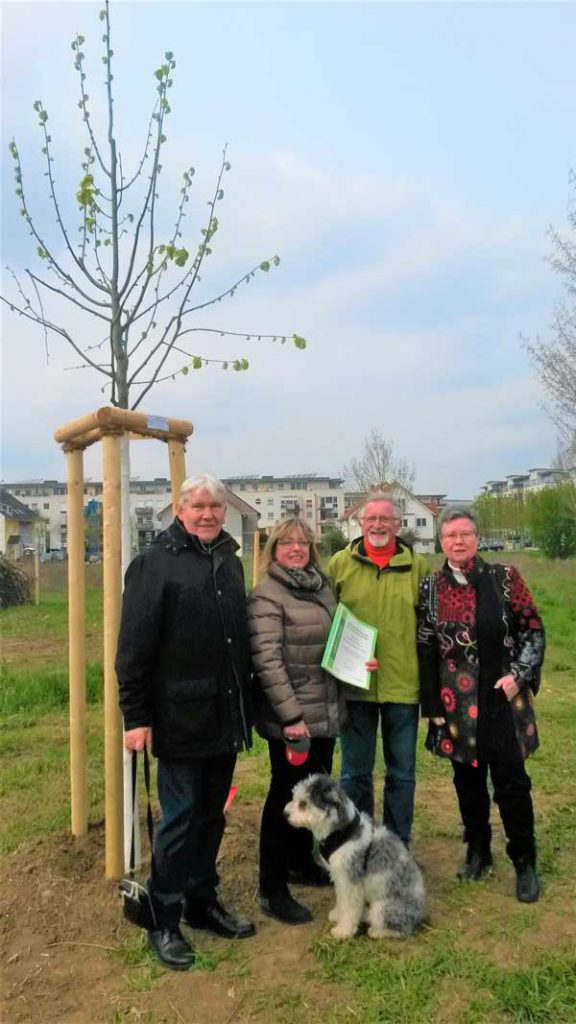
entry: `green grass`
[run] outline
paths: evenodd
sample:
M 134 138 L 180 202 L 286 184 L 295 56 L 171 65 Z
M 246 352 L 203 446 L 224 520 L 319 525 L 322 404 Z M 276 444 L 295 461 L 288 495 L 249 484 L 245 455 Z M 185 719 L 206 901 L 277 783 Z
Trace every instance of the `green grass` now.
M 525 966 L 495 965 L 485 956 L 465 948 L 454 933 L 437 934 L 429 930 L 408 948 L 399 942 L 392 947 L 385 944 L 377 945 L 367 938 L 358 939 L 354 944 L 340 945 L 325 940 L 315 943 L 314 952 L 326 981 L 348 984 L 361 992 L 363 1024 L 425 1024 L 438 1019 L 439 1012 L 447 1010 L 445 1018 L 463 1024 L 537 1024 L 573 1024 L 576 1019 L 576 953 L 574 949 L 561 946 L 553 952 L 545 952 Z M 334 1023 L 349 1019 L 344 1007 L 326 1019 Z
M 506 860 L 500 831 L 496 852 L 496 871 L 492 878 L 473 887 L 454 884 L 454 868 L 462 853 L 461 833 L 448 765 L 423 751 L 424 722 L 419 744 L 415 843 L 425 860 L 429 845 L 447 860 L 435 861 L 437 891 L 430 893 L 431 923 L 410 942 L 376 943 L 365 937 L 341 945 L 326 936 L 312 941 L 310 981 L 316 996 L 294 987 L 289 979 L 278 977 L 272 987 L 253 977 L 243 948 L 222 944 L 199 956 L 197 971 L 226 970 L 239 978 L 250 975 L 250 986 L 240 1009 L 248 1020 L 273 1020 L 280 1024 L 340 1024 L 357 1021 L 372 1024 L 576 1024 L 576 954 L 563 937 L 563 922 L 572 919 L 576 870 L 576 773 L 574 769 L 576 630 L 576 563 L 550 563 L 533 553 L 512 555 L 543 612 L 549 646 L 536 710 L 542 746 L 528 767 L 533 780 L 543 900 L 527 908 L 512 899 L 513 873 Z M 66 831 L 70 825 L 66 646 L 67 609 L 64 591 L 44 589 L 39 608 L 9 609 L 0 616 L 3 636 L 9 641 L 0 677 L 0 744 L 2 751 L 0 786 L 1 853 L 16 850 L 40 836 Z M 90 820 L 102 820 L 104 791 L 101 663 L 93 661 L 87 669 L 87 712 Z M 165 977 L 147 951 L 140 935 L 134 933 L 117 954 L 124 965 L 127 1001 L 165 984 Z M 239 802 L 262 803 L 268 786 L 267 746 L 256 736 L 253 750 L 241 756 Z M 88 632 L 101 632 L 101 595 L 97 587 L 87 592 Z M 30 664 L 25 653 L 36 643 L 50 651 L 43 664 Z M 132 1019 L 123 999 L 111 1019 L 119 1023 Z M 546 941 L 540 949 L 541 929 L 546 928 Z M 380 754 L 375 774 L 383 774 Z
M 41 591 L 40 605 L 27 605 L 3 609 L 0 618 L 0 637 L 7 640 L 14 637 L 33 637 L 35 641 L 61 641 L 63 646 L 62 651 L 62 663 L 66 664 L 67 652 L 68 620 L 68 604 L 65 590 L 49 589 Z M 102 616 L 102 591 L 95 588 L 87 588 L 85 594 L 86 629 L 89 634 L 93 629 L 101 630 Z
M 0 666 L 0 718 L 4 719 L 23 713 L 44 714 L 54 710 L 67 708 L 69 700 L 69 679 L 67 667 L 55 668 L 34 667 L 19 669 L 2 662 Z M 103 672 L 101 663 L 89 663 L 86 668 L 86 704 L 96 704 L 102 702 L 103 688 Z

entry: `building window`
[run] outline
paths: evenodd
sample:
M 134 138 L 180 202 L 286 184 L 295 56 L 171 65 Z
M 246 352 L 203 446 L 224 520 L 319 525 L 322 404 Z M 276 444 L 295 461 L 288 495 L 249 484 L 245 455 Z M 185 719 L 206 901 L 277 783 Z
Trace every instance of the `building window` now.
M 420 517 L 422 518 L 416 518 L 416 526 L 419 527 L 426 527 L 427 523 L 427 521 L 425 517 Z
M 405 517 L 402 521 L 402 524 L 404 528 L 408 527 L 408 519 L 406 518 Z

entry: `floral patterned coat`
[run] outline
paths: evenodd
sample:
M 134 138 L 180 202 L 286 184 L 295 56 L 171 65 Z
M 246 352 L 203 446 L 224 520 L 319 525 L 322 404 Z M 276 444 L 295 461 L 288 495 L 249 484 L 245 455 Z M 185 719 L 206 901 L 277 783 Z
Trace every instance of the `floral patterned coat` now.
M 421 585 L 417 633 L 421 684 L 421 704 L 423 717 L 444 717 L 446 725 L 428 737 L 427 746 L 439 755 L 474 764 L 481 758 L 524 759 L 536 750 L 539 742 L 532 700 L 538 691 L 545 646 L 544 628 L 536 606 L 521 576 L 513 566 L 485 562 L 477 556 L 462 570 L 467 583 L 458 582 L 446 562 L 441 570 L 424 579 Z M 494 683 L 509 672 L 515 677 L 520 692 L 509 702 L 502 689 L 494 690 Z

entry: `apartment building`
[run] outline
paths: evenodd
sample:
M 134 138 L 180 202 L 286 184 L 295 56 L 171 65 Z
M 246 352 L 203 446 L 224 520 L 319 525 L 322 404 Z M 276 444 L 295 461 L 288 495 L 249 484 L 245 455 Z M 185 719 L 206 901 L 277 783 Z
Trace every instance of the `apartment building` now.
M 267 529 L 281 519 L 297 516 L 303 519 L 310 527 L 318 541 L 329 529 L 340 526 L 339 521 L 345 510 L 345 497 L 342 479 L 313 473 L 285 476 L 273 476 L 261 475 L 226 477 L 223 482 L 259 512 L 259 529 Z
M 7 494 L 26 499 L 28 509 L 46 525 L 46 550 L 66 552 L 67 546 L 67 483 L 50 480 L 37 481 L 22 481 L 4 485 Z M 171 482 L 164 477 L 148 480 L 131 479 L 130 484 L 130 509 L 135 546 L 139 551 L 148 546 L 154 538 L 173 519 Z M 98 554 L 101 550 L 102 512 L 102 482 L 87 480 L 84 485 L 84 502 L 86 522 L 86 548 L 88 554 Z M 228 512 L 225 526 L 244 550 L 249 546 L 254 531 L 258 526 L 257 512 L 246 502 L 229 493 Z
M 564 470 L 552 468 L 532 468 L 525 473 L 508 475 L 504 479 L 487 481 L 480 490 L 484 493 L 494 495 L 510 495 L 521 491 L 533 493 L 547 487 L 554 486 L 562 482 L 576 481 L 576 467 L 568 470 Z
M 25 480 L 4 484 L 4 489 L 23 502 L 46 522 L 46 551 L 65 551 L 67 547 L 67 486 L 65 482 L 53 480 Z M 157 478 L 153 480 L 130 480 L 130 509 L 139 548 L 146 547 L 160 529 L 158 516 L 171 497 L 171 482 L 164 478 Z M 84 494 L 87 523 L 92 538 L 89 543 L 97 549 L 103 487 L 102 481 L 85 480 Z

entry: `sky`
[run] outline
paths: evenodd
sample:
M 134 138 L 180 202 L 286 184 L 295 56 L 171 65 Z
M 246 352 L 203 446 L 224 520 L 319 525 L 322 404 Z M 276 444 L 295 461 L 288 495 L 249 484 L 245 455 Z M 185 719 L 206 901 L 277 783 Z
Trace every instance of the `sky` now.
M 184 169 L 194 165 L 195 175 L 181 244 L 195 252 L 225 145 L 230 166 L 217 212 L 220 225 L 194 295 L 194 305 L 214 297 L 263 260 L 279 254 L 280 264 L 188 322 L 216 333 L 196 332 L 185 338 L 187 351 L 212 359 L 248 358 L 251 369 L 239 374 L 212 364 L 182 376 L 187 357 L 176 354 L 167 366 L 176 375 L 149 391 L 141 407 L 150 414 L 188 419 L 195 425 L 187 450 L 188 474 L 342 474 L 374 428 L 393 442 L 395 453 L 416 467 L 415 491 L 472 499 L 486 481 L 550 464 L 556 452 L 555 431 L 543 408 L 545 396 L 521 343 L 521 336 L 546 338 L 563 285 L 550 266 L 549 226 L 566 227 L 570 170 L 576 167 L 576 3 L 196 2 L 112 2 L 116 136 L 126 174 L 137 168 L 156 91 L 154 73 L 170 50 L 176 58 L 158 200 L 158 238 L 166 238 L 175 219 Z M 77 31 L 85 37 L 86 84 L 95 128 L 105 127 L 100 3 L 2 2 L 2 266 L 2 294 L 16 299 L 14 276 L 24 285 L 27 269 L 47 276 L 20 213 L 8 143 L 15 138 L 23 165 L 25 191 L 36 225 L 61 259 L 67 259 L 48 194 L 35 101 L 40 98 L 49 116 L 56 193 L 73 242 L 80 221 L 75 200 L 86 143 L 70 42 Z M 109 402 L 102 375 L 87 368 L 62 339 L 2 308 L 2 479 L 65 479 L 64 456 L 53 438 L 55 428 Z M 49 315 L 85 348 L 102 341 L 102 326 L 47 291 L 43 297 Z M 159 441 L 132 444 L 132 474 L 141 478 L 169 475 L 166 447 Z M 86 476 L 101 479 L 101 449 L 86 452 Z M 263 339 L 264 334 L 306 337 L 307 350 Z

